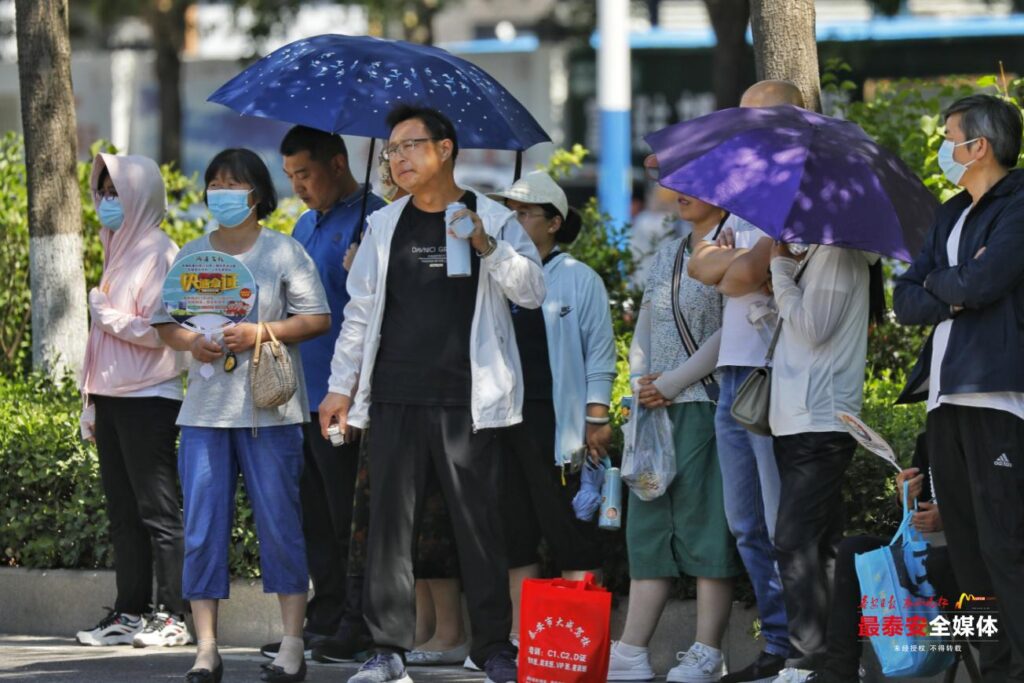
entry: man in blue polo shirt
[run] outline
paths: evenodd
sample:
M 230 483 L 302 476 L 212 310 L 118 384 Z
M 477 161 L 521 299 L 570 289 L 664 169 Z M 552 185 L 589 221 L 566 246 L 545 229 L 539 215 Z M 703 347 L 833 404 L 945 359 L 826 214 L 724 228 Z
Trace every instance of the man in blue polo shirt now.
M 342 325 L 344 308 L 350 299 L 346 290 L 347 272 L 342 263 L 349 247 L 358 241 L 365 224 L 362 207 L 364 189 L 350 172 L 346 145 L 340 136 L 302 126 L 294 126 L 284 137 L 280 146 L 284 170 L 291 182 L 293 191 L 310 209 L 299 217 L 292 234 L 304 247 L 315 263 L 326 293 L 331 314 L 331 332 L 301 344 L 300 348 L 310 407 L 315 410 L 326 394 L 335 343 Z M 348 550 L 357 462 L 357 443 L 334 448 L 320 433 L 317 412 L 312 412 L 310 422 L 304 426 L 304 470 L 301 482 L 301 497 L 307 560 L 314 590 L 306 610 L 305 647 L 308 652 L 318 637 L 330 637 L 336 634 L 345 605 Z M 371 193 L 367 198 L 366 216 L 385 205 L 381 198 Z M 261 649 L 264 655 L 274 657 L 279 646 L 275 643 Z

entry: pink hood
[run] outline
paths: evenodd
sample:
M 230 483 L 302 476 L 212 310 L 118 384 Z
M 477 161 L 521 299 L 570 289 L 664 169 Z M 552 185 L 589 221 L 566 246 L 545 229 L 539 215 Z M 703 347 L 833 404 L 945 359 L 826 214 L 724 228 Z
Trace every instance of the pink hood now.
M 162 344 L 155 330 L 147 323 L 161 304 L 161 293 L 164 280 L 178 251 L 177 247 L 159 227 L 167 211 L 166 191 L 158 166 L 149 158 L 134 155 L 124 156 L 100 153 L 95 157 L 90 181 L 95 205 L 101 201 L 96 190 L 99 176 L 104 167 L 108 170 L 123 207 L 124 222 L 118 231 L 100 227 L 100 237 L 104 250 L 104 268 L 98 289 L 107 296 L 94 308 L 83 370 L 81 388 L 84 394 L 117 395 L 132 392 L 163 382 L 180 374 L 185 366 L 182 357 Z

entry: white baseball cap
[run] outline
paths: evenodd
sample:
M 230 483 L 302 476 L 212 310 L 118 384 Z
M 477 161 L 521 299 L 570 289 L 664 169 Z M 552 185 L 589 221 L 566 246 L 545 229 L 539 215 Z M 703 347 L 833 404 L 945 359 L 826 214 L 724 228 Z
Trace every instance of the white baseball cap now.
M 552 204 L 559 212 L 564 219 L 568 216 L 569 208 L 565 193 L 547 172 L 537 170 L 525 175 L 505 190 L 488 195 L 489 197 L 498 201 L 509 199 L 530 204 Z

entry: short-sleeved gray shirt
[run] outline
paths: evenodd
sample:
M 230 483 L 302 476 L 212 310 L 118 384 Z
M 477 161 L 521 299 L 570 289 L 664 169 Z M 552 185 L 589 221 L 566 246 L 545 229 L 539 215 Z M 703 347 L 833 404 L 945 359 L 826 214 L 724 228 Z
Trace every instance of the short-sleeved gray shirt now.
M 281 320 L 291 315 L 330 314 L 326 297 L 314 263 L 299 243 L 289 236 L 263 227 L 252 249 L 236 257 L 248 267 L 256 281 L 258 290 L 258 321 L 269 322 Z M 181 426 L 228 428 L 245 428 L 254 426 L 249 375 L 251 350 L 237 354 L 237 366 L 232 373 L 225 372 L 223 358 L 213 362 L 214 375 L 206 380 L 199 373 L 200 363 L 190 356 L 187 391 L 177 422 Z M 309 409 L 298 344 L 289 344 L 288 349 L 299 384 L 295 395 L 285 404 L 276 408 L 256 409 L 256 427 L 263 427 L 303 423 L 309 420 Z M 207 235 L 186 244 L 177 255 L 176 261 L 192 253 L 213 249 Z M 175 323 L 162 308 L 152 317 L 151 324 Z M 258 322 L 251 314 L 247 322 Z

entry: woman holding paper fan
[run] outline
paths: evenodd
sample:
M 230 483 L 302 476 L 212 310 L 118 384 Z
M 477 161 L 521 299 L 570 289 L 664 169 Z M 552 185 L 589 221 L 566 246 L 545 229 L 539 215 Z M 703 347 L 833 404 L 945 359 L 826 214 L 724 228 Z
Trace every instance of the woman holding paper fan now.
M 703 379 L 715 371 L 722 314 L 722 296 L 713 288 L 688 277 L 686 264 L 691 246 L 716 229 L 727 215 L 723 210 L 692 197 L 678 195 L 679 216 L 693 225 L 690 235 L 671 241 L 658 251 L 650 267 L 630 354 L 630 366 L 636 400 L 644 409 L 669 411 L 677 474 L 660 497 L 645 501 L 631 491 L 627 519 L 627 543 L 631 580 L 629 607 L 622 639 L 612 644 L 609 681 L 644 681 L 653 679 L 647 648 L 668 597 L 672 580 L 683 573 L 697 577 L 697 622 L 695 643 L 679 655 L 680 664 L 668 672 L 667 680 L 681 683 L 717 681 L 725 672 L 721 643 L 731 610 L 733 578 L 744 571 L 725 519 L 721 474 L 717 457 L 714 425 L 716 385 Z
M 216 647 L 217 601 L 229 597 L 228 549 L 238 471 L 243 473 L 259 536 L 264 592 L 279 594 L 284 634 L 277 658 L 263 666 L 262 681 L 302 681 L 306 673 L 302 632 L 308 585 L 308 577 L 299 503 L 299 481 L 303 465 L 301 424 L 310 418 L 297 344 L 329 330 L 329 307 L 314 264 L 298 241 L 259 225 L 276 207 L 276 196 L 267 167 L 253 151 L 229 148 L 213 158 L 205 173 L 206 203 L 220 228 L 183 246 L 177 261 L 201 251 L 220 251 L 235 257 L 247 267 L 256 281 L 258 305 L 246 321 L 224 329 L 222 339 L 212 340 L 177 325 L 165 310 L 153 317 L 161 336 L 170 347 L 191 353 L 189 385 L 178 421 L 182 432 L 179 455 L 185 515 L 184 597 L 191 601 L 198 641 L 196 664 L 186 676 L 187 683 L 219 682 L 224 668 Z M 249 370 L 258 335 L 284 343 L 299 387 L 284 404 L 271 408 L 256 408 Z M 208 378 L 200 371 L 208 363 Z

